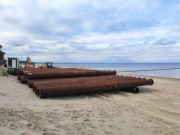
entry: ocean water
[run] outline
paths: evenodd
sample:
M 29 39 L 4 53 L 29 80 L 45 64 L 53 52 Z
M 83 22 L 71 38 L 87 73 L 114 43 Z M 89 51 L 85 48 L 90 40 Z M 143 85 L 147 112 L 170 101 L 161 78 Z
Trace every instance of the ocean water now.
M 54 66 L 61 67 L 81 68 L 88 69 L 92 69 L 109 70 L 115 70 L 120 74 L 135 74 L 152 76 L 161 77 L 176 78 L 180 78 L 180 63 L 54 63 Z

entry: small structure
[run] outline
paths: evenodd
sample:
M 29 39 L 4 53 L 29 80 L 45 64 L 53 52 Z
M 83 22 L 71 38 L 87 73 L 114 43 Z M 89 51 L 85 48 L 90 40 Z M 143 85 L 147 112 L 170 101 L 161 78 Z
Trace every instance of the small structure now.
M 8 57 L 7 60 L 7 68 L 18 68 L 19 66 L 19 59 L 16 57 Z
M 53 62 L 46 62 L 47 68 L 53 68 Z

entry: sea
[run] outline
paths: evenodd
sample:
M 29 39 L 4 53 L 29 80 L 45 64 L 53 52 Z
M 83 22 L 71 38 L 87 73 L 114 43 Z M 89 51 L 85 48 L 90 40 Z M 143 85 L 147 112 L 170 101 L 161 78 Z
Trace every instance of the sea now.
M 116 70 L 118 74 L 128 74 L 143 75 L 159 77 L 172 78 L 180 78 L 180 63 L 55 63 L 52 65 L 57 67 L 72 68 L 76 68 L 91 69 L 108 70 Z

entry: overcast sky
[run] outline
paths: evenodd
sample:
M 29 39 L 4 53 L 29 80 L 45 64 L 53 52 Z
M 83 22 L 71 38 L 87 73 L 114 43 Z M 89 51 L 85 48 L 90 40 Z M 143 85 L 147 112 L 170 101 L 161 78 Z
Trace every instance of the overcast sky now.
M 101 62 L 105 63 L 109 62 L 116 63 L 139 62 L 180 62 L 180 0 L 0 0 L 0 42 L 3 46 L 3 49 L 6 53 L 5 57 L 14 56 L 19 57 L 20 60 L 25 60 L 28 55 L 34 61 L 74 62 L 96 63 Z

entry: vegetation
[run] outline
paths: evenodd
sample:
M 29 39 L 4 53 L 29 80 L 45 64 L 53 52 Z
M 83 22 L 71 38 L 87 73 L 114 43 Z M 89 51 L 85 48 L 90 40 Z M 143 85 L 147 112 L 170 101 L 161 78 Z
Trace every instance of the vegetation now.
M 8 77 L 8 75 L 7 71 L 3 70 L 0 70 L 0 74 L 1 76 L 5 76 Z
M 1 51 L 2 45 L 0 45 L 0 65 L 4 65 L 5 63 L 4 55 L 6 53 Z

